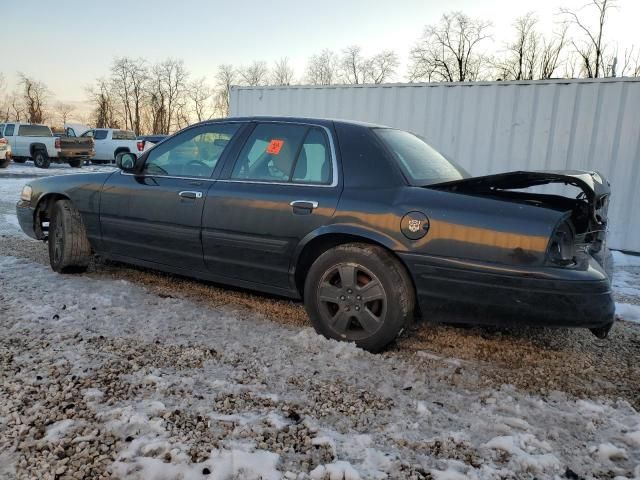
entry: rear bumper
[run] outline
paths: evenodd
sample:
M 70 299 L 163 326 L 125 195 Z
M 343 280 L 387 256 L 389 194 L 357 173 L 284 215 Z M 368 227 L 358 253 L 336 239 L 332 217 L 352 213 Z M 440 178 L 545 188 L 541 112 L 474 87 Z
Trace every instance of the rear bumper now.
M 95 155 L 95 151 L 82 150 L 84 151 L 63 151 L 58 154 L 59 158 L 64 160 L 73 159 L 87 159 L 92 157 Z
M 581 271 L 550 267 L 528 268 L 499 266 L 411 254 L 399 254 L 413 277 L 422 314 L 427 320 L 432 312 L 436 314 L 445 313 L 442 320 L 453 322 L 493 324 L 513 324 L 593 328 L 607 325 L 614 321 L 615 308 L 609 278 L 604 268 L 595 259 L 590 258 L 586 269 Z
M 17 203 L 16 208 L 17 217 L 22 230 L 30 237 L 35 239 L 39 239 L 34 229 L 34 216 L 35 212 L 33 207 L 31 206 L 30 202 L 25 202 L 21 200 Z

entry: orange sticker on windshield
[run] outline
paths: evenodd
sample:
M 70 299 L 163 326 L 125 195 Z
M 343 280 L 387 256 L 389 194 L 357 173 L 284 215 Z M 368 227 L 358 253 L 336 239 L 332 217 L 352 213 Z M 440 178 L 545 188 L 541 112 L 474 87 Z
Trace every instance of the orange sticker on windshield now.
M 272 139 L 268 145 L 266 149 L 266 153 L 274 155 L 278 155 L 280 152 L 284 144 L 284 140 L 274 139 Z

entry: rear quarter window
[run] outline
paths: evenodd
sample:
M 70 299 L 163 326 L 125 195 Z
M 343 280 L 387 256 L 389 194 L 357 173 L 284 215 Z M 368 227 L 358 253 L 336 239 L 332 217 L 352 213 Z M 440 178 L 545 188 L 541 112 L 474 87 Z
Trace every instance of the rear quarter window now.
M 53 136 L 51 131 L 48 126 L 38 125 L 20 125 L 18 132 L 18 136 L 37 137 L 49 137 Z
M 15 125 L 13 124 L 7 124 L 5 128 L 4 135 L 7 136 L 13 136 L 14 134 Z
M 107 138 L 108 132 L 107 130 L 95 130 L 94 137 L 95 140 L 103 140 Z
M 135 132 L 123 130 L 114 130 L 112 133 L 112 139 L 115 140 L 136 140 L 136 137 L 134 133 Z

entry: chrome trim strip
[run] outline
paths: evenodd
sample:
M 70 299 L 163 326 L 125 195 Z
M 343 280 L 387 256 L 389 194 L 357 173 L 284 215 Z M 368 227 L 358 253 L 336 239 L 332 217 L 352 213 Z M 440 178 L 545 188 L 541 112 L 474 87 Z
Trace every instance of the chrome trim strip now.
M 186 177 L 180 176 L 158 175 L 146 175 L 142 174 L 136 175 L 138 174 L 127 173 L 121 170 L 120 173 L 121 175 L 141 177 L 165 178 L 175 179 L 192 180 L 197 181 L 216 182 L 217 180 L 209 178 L 201 177 Z

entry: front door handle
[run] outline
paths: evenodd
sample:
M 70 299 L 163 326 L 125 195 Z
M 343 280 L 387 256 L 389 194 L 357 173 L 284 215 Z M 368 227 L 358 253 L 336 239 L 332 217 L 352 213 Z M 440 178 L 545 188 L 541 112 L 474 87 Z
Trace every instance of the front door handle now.
M 316 201 L 302 200 L 290 201 L 290 206 L 294 208 L 294 213 L 297 209 L 298 211 L 303 210 L 309 213 L 318 207 L 318 202 Z
M 183 198 L 195 199 L 199 199 L 202 198 L 202 192 L 198 191 L 181 191 L 180 193 L 179 191 L 179 196 Z

